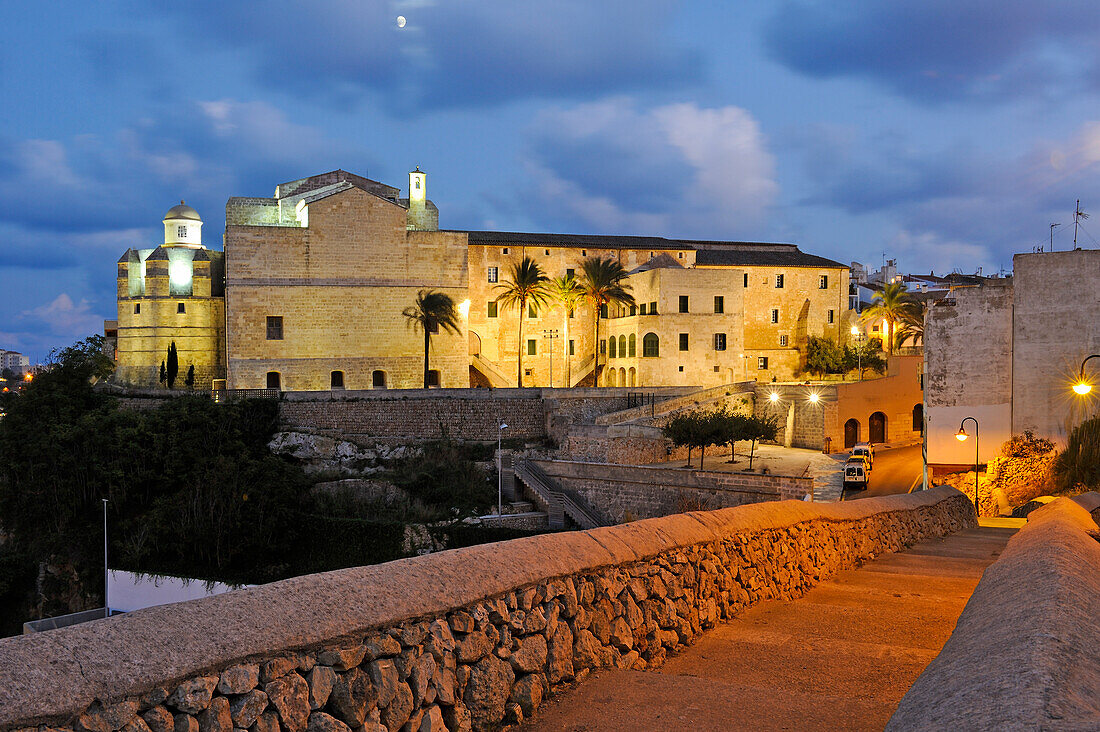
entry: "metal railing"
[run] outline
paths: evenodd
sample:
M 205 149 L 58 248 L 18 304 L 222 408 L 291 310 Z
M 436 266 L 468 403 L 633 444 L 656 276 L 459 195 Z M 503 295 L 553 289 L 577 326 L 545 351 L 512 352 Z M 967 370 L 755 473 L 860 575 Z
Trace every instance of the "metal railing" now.
M 211 398 L 216 403 L 225 403 L 247 399 L 265 399 L 282 400 L 282 391 L 278 389 L 219 389 L 211 391 Z
M 627 392 L 627 409 L 639 407 L 643 407 L 647 405 L 650 407 L 650 416 L 654 416 L 655 402 L 655 394 L 642 392 Z
M 613 524 L 575 491 L 561 487 L 538 466 L 527 460 L 520 460 L 515 467 L 515 474 L 532 492 L 537 503 L 547 511 L 550 528 L 564 528 L 564 516 L 568 515 L 581 529 L 590 529 Z

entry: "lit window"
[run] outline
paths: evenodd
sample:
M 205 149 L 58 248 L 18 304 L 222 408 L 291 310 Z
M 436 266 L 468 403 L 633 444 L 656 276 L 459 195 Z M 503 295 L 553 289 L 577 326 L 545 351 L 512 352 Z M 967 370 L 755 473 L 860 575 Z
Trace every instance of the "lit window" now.
M 820 275 L 819 280 L 819 289 L 828 289 L 828 275 Z
M 714 313 L 719 314 L 724 313 L 724 296 L 714 296 Z
M 498 283 L 498 267 L 488 267 L 487 274 L 487 281 L 490 283 Z
M 779 343 L 780 347 L 788 347 L 788 335 L 784 334 L 779 336 Z
M 726 351 L 726 333 L 714 333 L 714 349 L 717 351 Z
M 770 318 L 772 323 L 779 323 L 779 309 L 772 309 Z
M 784 274 L 777 274 L 775 278 L 775 288 L 784 288 Z
M 283 320 L 282 316 L 268 316 L 266 320 L 267 340 L 283 340 Z
M 492 318 L 498 317 L 498 303 L 495 301 L 487 301 L 487 317 Z

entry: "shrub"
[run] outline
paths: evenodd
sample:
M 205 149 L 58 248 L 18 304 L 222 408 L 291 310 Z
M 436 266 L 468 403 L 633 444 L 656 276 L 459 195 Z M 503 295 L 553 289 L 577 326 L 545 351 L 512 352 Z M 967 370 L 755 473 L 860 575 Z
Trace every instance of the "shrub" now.
M 1043 456 L 1055 449 L 1054 443 L 1048 439 L 1035 437 L 1032 431 L 1026 429 L 1023 435 L 1013 435 L 1011 439 L 1003 443 L 1001 450 L 1003 456 L 1010 458 L 1030 458 Z
M 1065 491 L 1074 490 L 1082 486 L 1088 489 L 1100 487 L 1100 417 L 1093 417 L 1077 426 L 1071 434 L 1066 449 L 1056 458 L 1054 470 L 1059 487 Z

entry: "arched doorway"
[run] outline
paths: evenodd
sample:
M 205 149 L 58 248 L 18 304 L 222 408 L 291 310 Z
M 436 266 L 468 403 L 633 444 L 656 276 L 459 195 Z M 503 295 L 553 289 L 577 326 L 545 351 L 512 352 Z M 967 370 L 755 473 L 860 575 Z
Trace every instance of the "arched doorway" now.
M 885 443 L 887 440 L 887 420 L 886 415 L 882 412 L 874 412 L 869 419 L 869 441 L 872 443 Z
M 627 379 L 627 372 L 625 367 L 620 367 L 619 372 L 619 385 L 624 387 L 628 386 Z
M 636 382 L 636 369 L 633 367 L 631 367 L 628 372 L 629 378 L 629 386 L 633 387 L 637 385 Z
M 606 385 L 610 387 L 616 387 L 616 382 L 617 370 L 613 368 L 608 370 L 606 380 Z
M 844 426 L 844 444 L 845 450 L 854 446 L 860 441 L 860 423 L 855 418 L 847 420 Z
M 917 404 L 913 407 L 912 414 L 912 431 L 917 432 L 923 435 L 923 404 Z

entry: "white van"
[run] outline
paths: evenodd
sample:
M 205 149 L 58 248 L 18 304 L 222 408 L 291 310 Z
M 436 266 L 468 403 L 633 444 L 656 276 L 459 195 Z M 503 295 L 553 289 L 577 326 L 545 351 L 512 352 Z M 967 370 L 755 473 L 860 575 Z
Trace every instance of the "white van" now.
M 864 443 L 859 443 L 853 447 L 850 453 L 851 457 L 860 456 L 866 458 L 867 466 L 867 470 L 869 471 L 873 469 L 874 454 L 874 448 L 870 444 Z
M 857 457 L 853 456 L 844 466 L 843 473 L 843 489 L 848 489 L 863 490 L 867 488 L 869 478 L 866 460 L 863 456 Z

